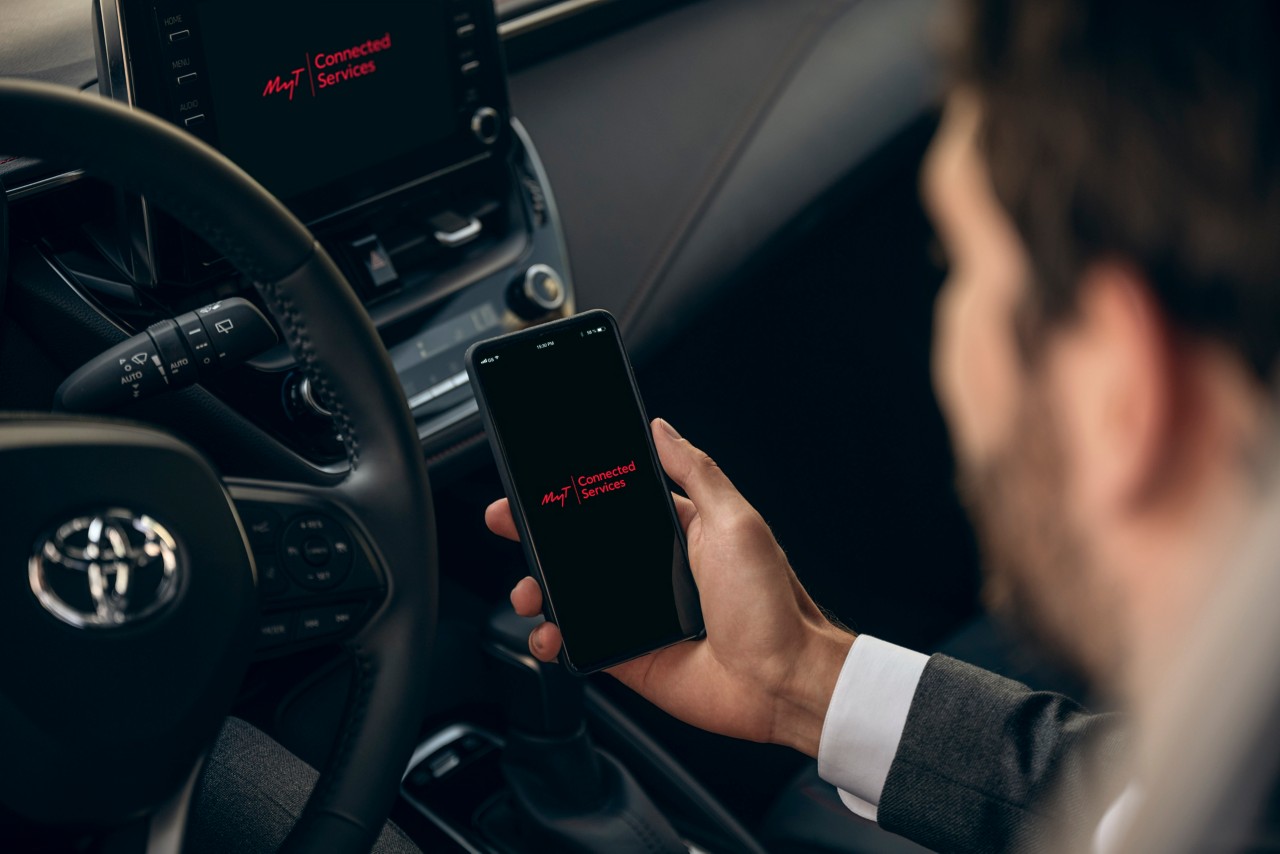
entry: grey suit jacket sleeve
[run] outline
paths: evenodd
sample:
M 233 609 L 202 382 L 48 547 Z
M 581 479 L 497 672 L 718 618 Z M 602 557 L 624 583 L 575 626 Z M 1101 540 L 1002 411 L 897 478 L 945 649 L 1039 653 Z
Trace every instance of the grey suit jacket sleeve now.
M 877 812 L 880 826 L 936 850 L 967 852 L 1062 850 L 1064 830 L 1077 839 L 1088 839 L 1106 807 L 1123 789 L 1118 773 L 1126 751 L 1126 737 L 1118 715 L 1091 714 L 1063 695 L 1033 691 L 1022 684 L 941 655 L 934 655 L 926 666 L 912 703 L 903 735 L 886 781 Z

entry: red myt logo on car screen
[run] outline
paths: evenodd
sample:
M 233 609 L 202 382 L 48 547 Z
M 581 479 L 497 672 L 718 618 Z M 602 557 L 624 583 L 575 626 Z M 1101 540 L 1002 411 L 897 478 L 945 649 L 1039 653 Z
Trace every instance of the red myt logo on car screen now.
M 634 460 L 627 464 L 618 466 L 612 469 L 592 474 L 571 477 L 569 484 L 546 493 L 542 496 L 541 505 L 565 508 L 568 497 L 573 496 L 576 504 L 581 504 L 598 497 L 626 488 L 627 482 L 623 476 L 637 471 Z
M 333 51 L 306 52 L 303 66 L 294 68 L 285 74 L 278 74 L 267 81 L 262 93 L 263 98 L 285 95 L 290 102 L 300 87 L 313 98 L 322 90 L 330 89 L 352 79 L 373 75 L 377 72 L 376 54 L 390 50 L 392 46 L 392 35 L 387 31 L 381 37 L 368 39 L 353 46 Z

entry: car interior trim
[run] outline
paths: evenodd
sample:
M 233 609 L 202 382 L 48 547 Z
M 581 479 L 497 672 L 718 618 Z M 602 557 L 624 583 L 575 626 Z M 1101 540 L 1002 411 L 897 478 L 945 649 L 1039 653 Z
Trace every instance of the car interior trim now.
M 191 806 L 197 786 L 207 758 L 207 754 L 200 757 L 194 764 L 186 782 L 168 803 L 164 804 L 154 817 L 149 828 L 146 850 L 148 854 L 181 854 L 191 811 Z
M 452 724 L 442 729 L 418 745 L 406 766 L 402 776 L 402 782 L 417 765 L 439 750 L 471 734 L 479 734 L 491 741 L 501 744 L 501 740 L 489 733 L 473 726 L 461 724 Z M 466 838 L 434 812 L 402 788 L 402 795 L 411 805 L 451 838 L 460 847 L 470 854 L 486 854 L 469 843 Z
M 101 0 L 93 5 L 103 53 L 99 67 L 99 87 L 101 94 L 105 97 L 132 104 L 134 100 L 130 66 L 122 23 L 122 15 L 118 0 Z
M 500 37 L 507 38 L 518 36 L 555 23 L 578 14 L 609 1 L 610 0 L 565 0 L 565 1 L 541 8 L 524 15 L 500 23 L 498 29 Z
M 131 59 L 126 42 L 120 0 L 97 0 L 93 5 L 94 23 L 99 32 L 95 44 L 99 46 L 98 65 L 98 94 L 106 98 L 119 101 L 133 107 L 136 101 Z M 121 214 L 128 222 L 128 229 L 140 238 L 139 242 L 131 241 L 123 252 L 123 261 L 128 271 L 135 280 L 150 283 L 157 281 L 153 263 L 156 247 L 149 201 L 140 196 L 136 201 L 121 206 Z
M 84 170 L 76 169 L 46 177 L 24 184 L 18 185 L 5 191 L 5 196 L 9 202 L 17 201 L 70 184 L 85 176 Z
M 430 456 L 427 461 L 429 467 L 437 464 L 456 455 L 461 454 L 477 446 L 487 438 L 482 431 L 471 435 Z
M 652 293 L 663 281 L 668 270 L 694 231 L 694 227 L 714 200 L 719 189 L 731 173 L 735 164 L 767 117 L 772 107 L 806 59 L 810 50 L 843 8 L 832 6 L 815 15 L 793 36 L 732 133 L 719 152 L 711 168 L 703 178 L 696 194 L 679 217 L 619 315 L 619 323 L 625 333 L 631 329 L 637 316 L 642 312 Z
M 425 439 L 478 413 L 478 406 L 473 397 L 452 410 L 443 414 L 437 418 L 423 423 L 419 427 L 419 437 Z
M 484 152 L 421 176 L 380 193 L 367 197 L 359 202 L 312 220 L 308 224 L 314 226 L 376 203 L 444 176 L 485 161 L 492 156 L 490 152 Z

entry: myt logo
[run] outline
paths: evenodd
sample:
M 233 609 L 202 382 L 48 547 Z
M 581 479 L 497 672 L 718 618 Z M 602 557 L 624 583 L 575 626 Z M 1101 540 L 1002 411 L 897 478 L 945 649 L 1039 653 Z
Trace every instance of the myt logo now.
M 558 491 L 552 491 L 545 494 L 542 499 L 542 505 L 557 504 L 562 508 L 566 506 L 567 498 L 569 494 L 573 491 L 573 484 L 571 483 Z
M 372 75 L 377 72 L 376 54 L 390 50 L 392 46 L 391 34 L 387 32 L 380 38 L 369 39 L 362 43 L 334 52 L 306 52 L 304 65 L 293 69 L 284 75 L 278 74 L 268 80 L 262 92 L 263 98 L 286 93 L 288 101 L 293 101 L 295 92 L 307 92 L 300 84 L 307 82 L 312 99 L 317 97 L 317 91 L 333 87 L 352 79 Z
M 542 506 L 554 505 L 563 508 L 567 505 L 567 499 L 570 494 L 574 495 L 577 505 L 596 497 L 627 488 L 627 482 L 623 475 L 637 472 L 636 464 L 633 460 L 626 464 L 594 474 L 571 477 L 570 484 L 544 494 L 541 502 Z

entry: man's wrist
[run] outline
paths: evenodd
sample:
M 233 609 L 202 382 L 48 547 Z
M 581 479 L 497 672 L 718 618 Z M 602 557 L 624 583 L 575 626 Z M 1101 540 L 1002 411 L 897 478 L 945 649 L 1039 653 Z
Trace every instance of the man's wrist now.
M 812 757 L 817 758 L 824 723 L 829 705 L 845 661 L 856 638 L 854 633 L 827 624 L 814 630 L 796 658 L 794 667 L 775 700 L 774 742 L 788 746 Z

